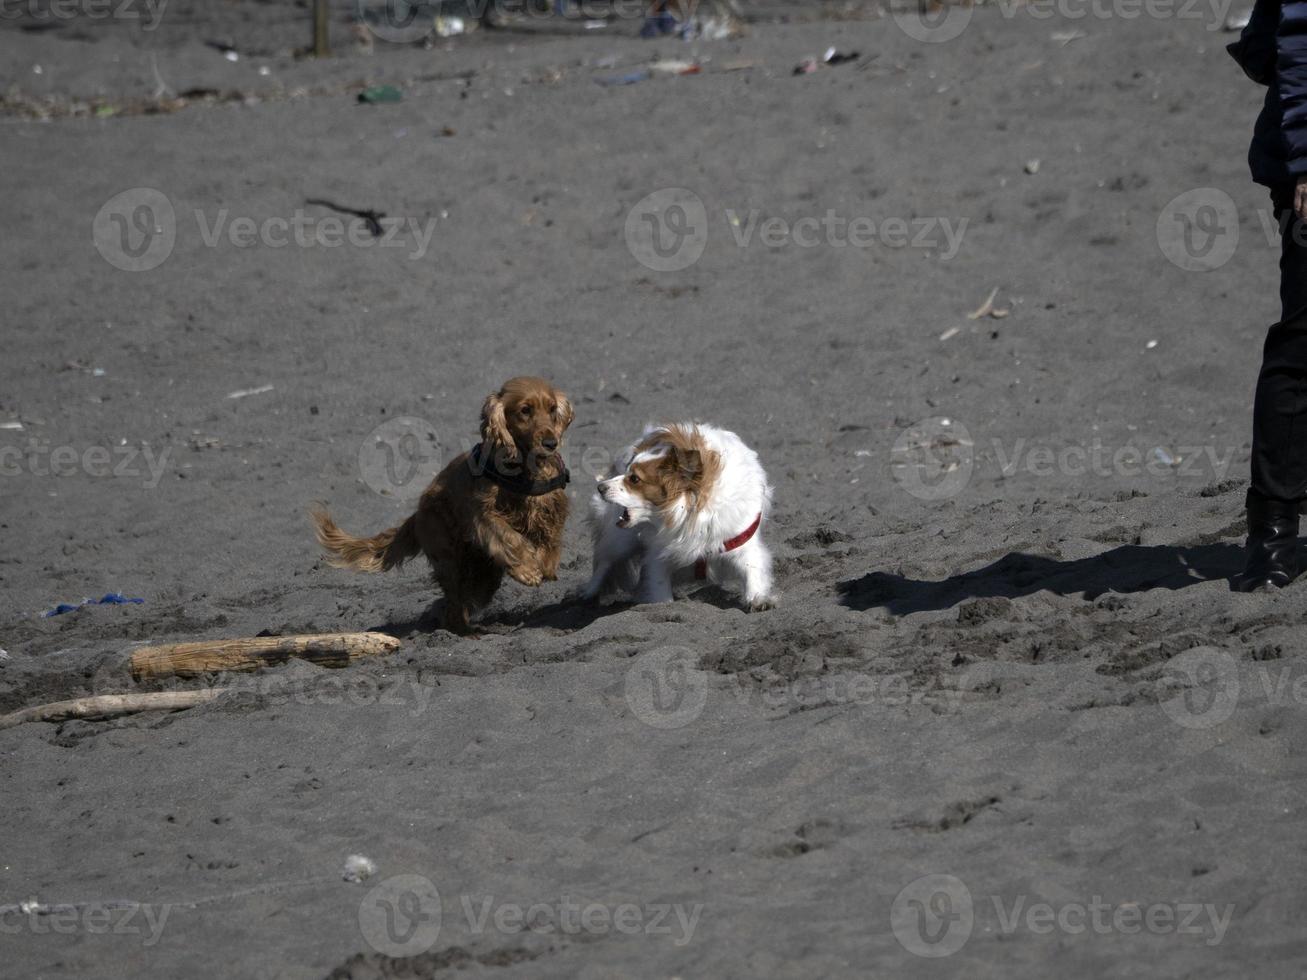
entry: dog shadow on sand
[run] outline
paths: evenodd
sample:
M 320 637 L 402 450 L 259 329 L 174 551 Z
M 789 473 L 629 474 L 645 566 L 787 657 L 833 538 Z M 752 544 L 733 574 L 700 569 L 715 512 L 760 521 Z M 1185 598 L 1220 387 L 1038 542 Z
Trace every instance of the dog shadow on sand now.
M 508 634 L 522 628 L 551 629 L 561 632 L 577 632 L 599 620 L 628 610 L 640 608 L 640 604 L 628 599 L 609 598 L 600 603 L 588 602 L 578 597 L 572 596 L 542 606 L 511 609 L 491 609 L 473 620 L 472 635 Z M 376 631 L 399 637 L 415 633 L 434 633 L 442 629 L 444 599 L 439 598 L 416 618 L 390 621 L 371 628 Z M 693 585 L 676 589 L 677 599 L 687 598 L 725 610 L 741 608 L 741 598 L 715 585 Z
M 1125 545 L 1086 559 L 1062 560 L 1021 553 L 1010 553 L 985 567 L 937 581 L 920 580 L 876 571 L 837 584 L 841 604 L 859 611 L 880 607 L 895 615 L 942 610 L 972 598 L 993 597 L 1015 598 L 1046 590 L 1062 596 L 1081 596 L 1090 601 L 1108 593 L 1136 593 L 1158 588 L 1177 590 L 1208 581 L 1229 579 L 1243 568 L 1244 547 L 1226 542 L 1191 546 L 1161 545 Z
M 509 634 L 523 627 L 553 629 L 565 632 L 577 631 L 606 616 L 611 615 L 633 606 L 631 602 L 610 602 L 603 605 L 591 604 L 574 597 L 542 606 L 528 609 L 490 609 L 473 620 L 471 636 Z M 372 628 L 379 632 L 401 637 L 414 633 L 434 633 L 442 630 L 444 599 L 439 598 L 416 618 L 390 621 Z

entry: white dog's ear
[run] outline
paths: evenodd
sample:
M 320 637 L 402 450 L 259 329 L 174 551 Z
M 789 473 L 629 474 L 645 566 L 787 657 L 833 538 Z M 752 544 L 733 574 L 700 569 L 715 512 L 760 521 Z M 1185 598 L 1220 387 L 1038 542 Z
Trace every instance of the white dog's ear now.
M 702 455 L 698 449 L 679 449 L 673 448 L 672 453 L 676 467 L 682 476 L 692 484 L 698 483 L 702 479 L 704 471 Z
M 502 397 L 498 392 L 488 396 L 483 405 L 481 416 L 481 435 L 485 453 L 493 452 L 496 447 L 511 455 L 516 455 L 516 446 L 507 425 Z

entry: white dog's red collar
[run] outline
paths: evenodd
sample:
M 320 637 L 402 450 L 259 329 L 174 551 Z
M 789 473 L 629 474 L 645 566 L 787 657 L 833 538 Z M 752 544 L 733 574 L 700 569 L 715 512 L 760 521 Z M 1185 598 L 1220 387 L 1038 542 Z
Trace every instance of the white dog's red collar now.
M 762 513 L 760 512 L 748 528 L 724 542 L 721 548 L 721 553 L 726 553 L 739 548 L 746 544 L 755 534 L 759 528 L 762 520 Z M 696 579 L 707 579 L 707 557 L 696 559 L 695 568 Z

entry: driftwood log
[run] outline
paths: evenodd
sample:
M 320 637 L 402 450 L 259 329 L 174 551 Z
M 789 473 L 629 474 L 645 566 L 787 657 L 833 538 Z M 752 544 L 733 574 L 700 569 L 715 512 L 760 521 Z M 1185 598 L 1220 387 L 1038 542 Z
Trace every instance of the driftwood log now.
M 226 692 L 223 688 L 210 690 L 100 695 L 29 707 L 0 716 L 0 730 L 34 721 L 62 721 L 72 719 L 101 719 L 146 711 L 184 709 L 211 701 Z
M 363 658 L 391 653 L 402 645 L 399 639 L 385 634 L 366 632 L 265 637 L 193 642 L 146 647 L 133 651 L 130 660 L 131 672 L 137 681 L 170 677 L 193 677 L 220 671 L 248 671 L 284 663 L 291 658 L 300 658 L 325 667 L 344 667 Z

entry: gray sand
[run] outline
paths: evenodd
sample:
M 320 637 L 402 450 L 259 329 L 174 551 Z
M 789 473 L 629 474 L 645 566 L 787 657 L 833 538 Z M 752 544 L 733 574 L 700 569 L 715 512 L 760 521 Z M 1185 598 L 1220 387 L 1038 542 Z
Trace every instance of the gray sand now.
M 179 714 L 23 726 L 0 732 L 0 907 L 35 900 L 42 911 L 0 913 L 0 973 L 7 977 L 423 977 L 438 974 L 582 977 L 846 976 L 1291 977 L 1304 969 L 1305 588 L 1237 596 L 1251 395 L 1263 330 L 1275 314 L 1276 261 L 1243 160 L 1260 93 L 1226 57 L 1217 18 L 1038 18 L 1011 8 L 980 8 L 955 41 L 921 44 L 873 9 L 771 4 L 740 41 L 635 40 L 636 26 L 480 34 L 422 48 L 353 49 L 338 5 L 339 56 L 322 65 L 278 53 L 305 40 L 304 10 L 290 5 L 171 3 L 157 31 L 79 21 L 36 32 L 0 20 L 5 307 L 0 405 L 6 471 L 0 482 L 0 712 L 83 694 L 136 690 L 122 659 L 139 642 L 379 628 L 406 641 L 399 654 L 342 671 L 298 665 L 175 686 L 238 686 L 238 694 Z M 550 376 L 578 405 L 568 444 L 574 507 L 560 580 L 534 591 L 506 584 L 473 640 L 437 630 L 438 599 L 421 567 L 374 578 L 330 569 L 318 560 L 305 509 L 322 498 L 352 532 L 397 524 L 411 506 L 374 454 L 378 425 L 418 418 L 424 473 L 470 443 L 482 398 L 515 372 Z M 779 610 L 749 616 L 721 589 L 689 586 L 674 605 L 583 607 L 571 599 L 590 571 L 583 507 L 592 474 L 647 421 L 691 416 L 735 429 L 759 451 L 774 483 Z M 233 244 L 230 221 L 328 217 L 306 197 L 385 212 L 432 237 L 331 248 Z M 92 222 L 111 197 L 144 186 L 166 194 L 176 217 L 172 254 L 151 271 L 123 272 L 96 250 Z M 1213 272 L 1183 271 L 1159 249 L 1158 218 L 1181 192 L 1212 187 L 1238 206 L 1239 248 Z M 678 272 L 641 266 L 623 237 L 631 207 L 665 187 L 693 191 L 708 221 L 703 257 Z M 935 246 L 735 243 L 751 220 L 862 216 L 940 230 Z M 163 83 L 247 95 L 146 115 Z M 658 58 L 698 58 L 702 74 L 598 86 Z M 113 590 L 146 601 L 41 618 L 43 609 Z M 794 77 L 793 66 L 833 45 L 859 61 Z M 400 104 L 358 106 L 357 90 L 384 81 L 403 88 Z M 341 880 L 351 853 L 378 866 L 363 884 Z M 995 288 L 1003 318 L 967 318 Z M 962 464 L 942 477 L 916 465 L 943 456 Z M 942 222 L 966 231 L 950 256 Z M 230 63 L 206 39 L 244 52 Z

